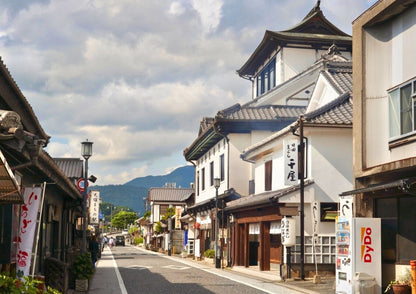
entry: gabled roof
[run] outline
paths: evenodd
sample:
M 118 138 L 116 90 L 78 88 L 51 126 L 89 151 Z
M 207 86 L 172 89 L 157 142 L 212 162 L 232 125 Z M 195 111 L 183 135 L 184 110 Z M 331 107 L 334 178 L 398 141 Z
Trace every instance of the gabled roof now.
M 151 188 L 149 191 L 149 200 L 151 201 L 162 202 L 182 202 L 186 200 L 193 192 L 194 194 L 194 189 L 192 188 L 169 188 L 163 187 L 159 188 L 155 187 L 156 188 Z
M 65 192 L 68 196 L 74 199 L 82 199 L 82 195 L 74 183 L 64 173 L 58 166 L 52 157 L 45 151 L 41 150 L 38 161 L 35 166 L 39 169 L 39 171 L 45 175 L 50 181 L 54 182 L 58 188 Z
M 289 29 L 282 32 L 293 33 L 299 33 L 331 35 L 351 37 L 339 29 L 329 21 L 325 17 L 320 7 L 320 1 L 318 0 L 316 4 L 300 23 Z
M 305 114 L 306 124 L 316 124 L 323 125 L 321 124 L 330 125 L 352 125 L 353 121 L 353 110 L 352 97 L 350 93 L 345 93 L 336 99 L 314 111 Z
M 341 127 L 339 126 L 348 127 L 352 127 L 353 120 L 352 119 L 352 97 L 350 93 L 344 93 L 344 94 L 333 100 L 329 103 L 315 110 L 304 115 L 305 119 L 304 127 L 310 126 Z M 298 127 L 298 123 L 297 121 L 268 137 L 252 145 L 244 150 L 241 155 L 241 158 L 248 159 L 252 153 L 279 138 L 285 135 Z
M 347 62 L 329 62 L 327 65 L 327 69 L 322 73 L 332 85 L 341 93 L 352 93 L 352 62 L 351 61 Z
M 305 44 L 309 48 L 325 50 L 333 44 L 337 44 L 338 47 L 344 51 L 352 52 L 352 40 L 351 36 L 345 33 L 340 30 L 325 18 L 320 8 L 320 0 L 315 6 L 300 23 L 287 30 L 281 31 L 274 31 L 266 30 L 264 37 L 256 49 L 243 66 L 237 72 L 239 76 L 248 78 L 254 76 L 255 72 L 274 51 L 282 47 L 296 47 L 305 48 Z
M 245 107 L 238 104 L 236 104 L 228 108 L 218 112 L 211 124 L 207 126 L 203 132 L 199 132 L 198 136 L 190 146 L 184 150 L 184 157 L 188 160 L 197 160 L 218 142 L 230 133 L 247 133 L 253 130 L 263 130 L 276 131 L 295 121 L 300 115 L 305 112 L 306 107 L 296 106 L 286 106 L 280 105 L 253 107 Z
M 57 165 L 68 178 L 82 178 L 83 176 L 83 161 L 79 158 L 54 158 L 54 160 Z

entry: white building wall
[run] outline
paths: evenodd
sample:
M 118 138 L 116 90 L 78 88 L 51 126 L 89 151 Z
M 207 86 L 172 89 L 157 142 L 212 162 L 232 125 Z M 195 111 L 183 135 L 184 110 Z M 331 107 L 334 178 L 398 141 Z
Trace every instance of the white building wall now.
M 160 221 L 160 205 L 156 204 L 153 204 L 152 207 L 152 222 L 156 222 Z
M 318 79 L 312 95 L 311 98 L 310 103 L 307 108 L 307 112 L 311 112 L 332 101 L 335 97 L 339 96 L 339 94 L 329 82 L 323 75 L 320 75 Z
M 317 55 L 316 50 L 312 49 L 285 48 L 284 47 L 282 55 L 283 57 L 282 75 L 284 78 L 284 82 L 298 74 L 307 68 L 317 60 Z
M 315 192 L 315 201 L 324 202 L 338 202 L 338 194 L 353 189 L 352 158 L 352 129 L 349 128 L 345 129 L 340 128 L 336 129 L 312 128 L 308 128 L 304 135 L 309 137 L 309 172 L 308 177 L 314 180 Z
M 229 188 L 234 188 L 236 192 L 244 196 L 248 195 L 249 189 L 249 182 L 251 171 L 251 167 L 250 163 L 242 160 L 240 156 L 243 150 L 248 147 L 251 143 L 251 134 L 229 134 L 229 145 L 230 149 L 229 156 Z
M 365 153 L 363 158 L 364 168 L 367 168 L 415 156 L 416 143 L 409 143 L 389 150 L 389 118 L 388 99 L 387 90 L 400 84 L 416 76 L 416 60 L 414 57 L 414 45 L 416 41 L 416 7 L 413 6 L 405 11 L 401 18 L 396 18 L 391 22 L 381 24 L 366 30 L 364 39 L 366 48 L 365 57 L 366 61 L 365 68 L 366 74 L 364 100 L 365 105 L 364 126 L 364 142 L 365 148 L 363 149 Z M 377 52 L 376 56 L 373 52 Z
M 220 156 L 224 154 L 224 173 L 225 177 L 223 181 L 221 181 L 218 193 L 221 194 L 228 189 L 228 160 L 229 156 L 228 151 L 228 144 L 225 139 L 221 140 L 213 147 L 203 156 L 197 160 L 196 167 L 196 175 L 199 171 L 199 181 L 195 184 L 197 185 L 196 189 L 200 191 L 196 193 L 195 200 L 195 204 L 205 201 L 214 197 L 216 192 L 215 187 L 211 186 L 210 179 L 210 163 L 214 161 L 214 178 L 220 177 Z M 202 180 L 202 169 L 205 168 L 205 188 L 203 191 L 201 186 Z
M 338 202 L 338 195 L 342 192 L 353 189 L 352 168 L 352 129 L 348 128 L 344 129 L 339 128 L 335 129 L 323 128 L 305 128 L 305 136 L 309 138 L 306 158 L 307 162 L 307 167 L 308 179 L 313 180 L 313 184 L 306 186 L 304 191 L 305 207 L 305 235 L 312 235 L 311 203 L 315 201 L 320 202 Z M 258 151 L 259 154 L 266 154 L 256 159 L 254 164 L 255 184 L 255 193 L 258 194 L 265 192 L 265 162 L 269 160 L 273 160 L 272 167 L 272 191 L 279 190 L 288 187 L 284 185 L 284 165 L 283 142 L 284 136 Z M 300 197 L 299 190 L 288 194 L 279 199 L 279 203 L 284 203 L 289 206 L 299 206 Z M 335 228 L 333 222 L 319 222 L 319 234 L 324 235 L 333 235 Z M 296 217 L 297 223 L 297 232 L 300 232 L 299 223 L 299 217 Z M 290 133 L 285 138 L 295 138 Z

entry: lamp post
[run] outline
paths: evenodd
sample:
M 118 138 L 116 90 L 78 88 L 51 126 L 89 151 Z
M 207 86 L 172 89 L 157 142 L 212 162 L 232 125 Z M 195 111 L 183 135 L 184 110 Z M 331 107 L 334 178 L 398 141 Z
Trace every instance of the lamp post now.
M 215 267 L 217 268 L 221 268 L 220 247 L 219 249 L 218 242 L 218 232 L 219 228 L 218 219 L 218 189 L 220 186 L 220 178 L 214 178 L 214 186 L 216 190 L 215 211 Z
M 83 221 L 82 246 L 81 251 L 82 253 L 86 253 L 86 233 L 87 227 L 86 223 L 87 201 L 86 202 L 87 198 L 88 176 L 88 160 L 92 155 L 92 146 L 93 142 L 89 142 L 88 139 L 86 141 L 81 143 L 82 148 L 81 149 L 81 153 L 84 159 L 85 159 L 84 174 L 84 181 L 83 202 Z

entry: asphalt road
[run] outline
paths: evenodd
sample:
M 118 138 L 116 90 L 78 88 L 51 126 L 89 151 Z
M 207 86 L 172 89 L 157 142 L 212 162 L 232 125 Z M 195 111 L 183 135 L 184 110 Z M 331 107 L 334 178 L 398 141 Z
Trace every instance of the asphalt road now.
M 138 293 L 176 293 L 187 294 L 185 293 L 199 294 L 210 293 L 233 294 L 268 293 L 220 276 L 209 272 L 209 269 L 201 269 L 167 258 L 126 245 L 127 246 L 117 246 L 112 248 L 112 253 L 115 260 L 126 290 L 129 294 Z

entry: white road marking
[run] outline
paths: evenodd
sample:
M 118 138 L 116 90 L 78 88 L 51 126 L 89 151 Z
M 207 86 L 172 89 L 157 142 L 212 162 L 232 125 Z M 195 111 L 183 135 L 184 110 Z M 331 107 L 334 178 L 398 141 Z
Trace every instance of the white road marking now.
M 189 269 L 190 267 L 179 266 L 175 265 L 170 265 L 166 266 L 161 266 L 164 268 L 168 268 L 172 269 L 179 270 Z
M 128 268 L 132 268 L 140 270 L 149 269 L 153 267 L 151 266 L 144 266 L 136 265 L 132 265 L 127 267 Z
M 120 286 L 121 294 L 128 294 L 124 283 L 120 273 L 118 267 L 111 251 L 111 249 L 109 249 L 111 254 L 111 259 L 112 257 L 113 264 L 116 274 L 118 281 Z

